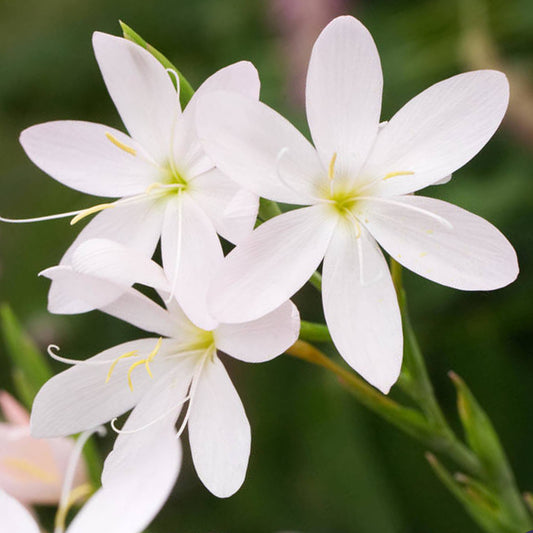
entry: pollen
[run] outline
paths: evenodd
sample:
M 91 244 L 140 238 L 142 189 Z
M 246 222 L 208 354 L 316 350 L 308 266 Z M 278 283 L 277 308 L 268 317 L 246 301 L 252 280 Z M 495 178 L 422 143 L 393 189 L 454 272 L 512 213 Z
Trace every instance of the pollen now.
M 132 364 L 128 370 L 127 374 L 128 384 L 131 391 L 133 392 L 134 389 L 132 379 L 132 374 L 135 369 L 139 366 L 144 364 L 147 372 L 151 379 L 153 375 L 150 368 L 150 364 L 156 356 L 159 351 L 162 344 L 162 337 L 160 337 L 157 342 L 154 348 L 147 357 Z
M 105 383 L 108 383 L 117 364 L 123 359 L 136 356 L 137 356 L 139 351 L 135 350 L 126 353 L 120 356 L 113 361 L 108 372 Z
M 383 180 L 387 180 L 394 177 L 408 175 L 412 175 L 415 173 L 412 171 L 398 171 L 396 172 L 391 172 L 385 175 L 383 179 Z
M 91 207 L 84 210 L 79 213 L 71 220 L 70 225 L 74 225 L 81 220 L 95 213 L 97 213 L 106 209 L 114 207 L 114 203 L 106 203 L 102 204 L 99 204 Z
M 125 152 L 131 155 L 136 156 L 137 152 L 135 149 L 125 144 L 120 141 L 110 133 L 106 131 L 105 135 L 108 140 L 114 145 Z

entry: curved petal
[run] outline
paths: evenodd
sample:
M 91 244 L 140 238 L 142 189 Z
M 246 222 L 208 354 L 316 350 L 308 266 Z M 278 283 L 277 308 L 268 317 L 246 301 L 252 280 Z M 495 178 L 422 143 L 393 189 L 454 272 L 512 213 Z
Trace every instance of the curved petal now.
M 190 195 L 211 220 L 218 234 L 235 244 L 251 233 L 257 218 L 259 206 L 259 197 L 253 193 L 241 188 L 216 168 L 197 177 L 191 185 Z
M 326 207 L 319 205 L 292 211 L 278 216 L 263 224 L 237 246 L 225 259 L 213 280 L 208 296 L 208 302 L 213 316 L 223 323 L 238 323 L 254 320 L 274 310 L 287 300 L 304 285 L 321 262 L 338 219 Z
M 326 173 L 321 164 L 315 150 L 300 132 L 285 119 L 265 104 L 235 93 L 217 91 L 204 95 L 197 104 L 197 124 L 199 136 L 206 152 L 220 170 L 242 187 L 251 191 L 260 196 L 276 201 L 301 205 L 314 203 L 318 188 Z
M 200 376 L 195 394 L 191 402 L 188 429 L 192 457 L 197 474 L 206 487 L 216 496 L 223 498 L 231 496 L 238 490 L 244 481 L 250 453 L 251 435 L 249 423 L 241 401 L 224 367 L 216 355 L 212 362 L 207 362 Z
M 61 183 L 74 189 L 97 196 L 118 197 L 142 193 L 152 182 L 157 181 L 160 172 L 156 166 L 139 155 L 140 146 L 133 139 L 116 129 L 100 124 L 78 121 L 53 121 L 26 128 L 20 135 L 20 142 L 31 161 L 42 170 Z M 122 149 L 107 136 L 110 136 L 133 152 Z
M 209 330 L 214 328 L 217 324 L 207 311 L 206 300 L 207 289 L 217 268 L 223 259 L 223 254 L 219 239 L 213 226 L 205 214 L 187 194 L 182 194 L 174 201 L 168 203 L 163 226 L 162 239 L 162 256 L 164 269 L 171 286 L 175 287 L 174 295 L 185 313 L 194 324 L 203 329 Z
M 328 168 L 333 156 L 337 154 L 335 167 L 336 179 L 353 181 L 364 162 L 374 142 L 378 129 L 381 107 L 383 79 L 378 51 L 370 33 L 359 21 L 350 16 L 341 16 L 329 23 L 319 36 L 312 51 L 307 78 L 306 91 L 306 107 L 308 120 L 312 136 L 324 166 Z
M 298 338 L 300 327 L 300 318 L 298 310 L 291 301 L 287 301 L 278 308 L 263 317 L 250 322 L 238 324 L 220 324 L 215 333 L 215 343 L 218 349 L 235 358 L 248 362 L 257 363 L 270 360 L 281 354 L 293 344 Z
M 98 32 L 93 33 L 93 46 L 96 58 L 109 93 L 130 135 L 143 146 L 150 156 L 159 164 L 164 164 L 168 159 L 171 152 L 171 143 L 172 129 L 176 119 L 180 112 L 179 99 L 169 75 L 161 64 L 147 51 L 138 45 L 122 38 Z
M 386 394 L 398 378 L 401 368 L 403 345 L 401 318 L 394 288 L 385 259 L 371 236 L 362 227 L 359 239 L 355 228 L 347 227 L 344 223 L 339 225 L 327 250 L 323 268 L 323 303 L 325 316 L 334 344 L 348 364 L 370 383 Z
M 169 312 L 135 289 L 125 287 L 102 278 L 80 273 L 67 266 L 60 266 L 47 269 L 40 273 L 56 282 L 62 289 L 62 293 L 56 292 L 52 297 L 49 293 L 48 309 L 51 313 L 60 314 L 75 314 L 82 313 L 97 309 L 146 331 L 152 331 L 161 335 L 171 337 L 179 330 L 179 324 Z
M 179 474 L 182 454 L 180 441 L 176 439 L 173 424 L 167 423 L 148 433 L 142 446 L 134 447 L 128 457 L 129 461 L 128 467 L 107 478 L 106 482 L 85 505 L 74 519 L 68 529 L 68 533 L 94 533 L 98 531 L 107 531 L 115 533 L 141 533 L 157 514 L 169 496 Z
M 0 529 L 3 531 L 15 533 L 39 533 L 39 527 L 27 509 L 15 499 L 2 490 L 0 488 Z
M 213 163 L 206 155 L 197 135 L 195 121 L 197 104 L 202 95 L 218 90 L 231 91 L 256 100 L 259 98 L 260 83 L 257 71 L 251 62 L 241 61 L 221 69 L 206 79 L 193 95 L 177 124 L 174 133 L 173 152 L 177 167 L 189 179 L 194 177 L 208 170 L 213 167 Z
M 128 372 L 132 364 L 149 355 L 157 345 L 159 339 L 149 338 L 124 343 L 106 350 L 93 357 L 74 366 L 48 380 L 38 393 L 33 404 L 31 419 L 31 432 L 35 438 L 47 438 L 74 434 L 101 425 L 122 414 L 136 405 L 147 389 L 153 386 L 159 377 L 168 372 L 175 362 L 168 357 L 175 352 L 175 342 L 164 339 L 157 355 L 150 364 L 152 379 L 143 365 L 131 374 L 133 390 L 129 387 Z M 120 356 L 136 351 L 138 355 L 117 360 Z M 111 367 L 116 360 L 116 365 Z
M 515 251 L 507 239 L 492 225 L 480 217 L 453 205 L 439 200 L 424 197 L 408 196 L 382 201 L 369 201 L 366 208 L 367 226 L 369 230 L 384 249 L 397 261 L 418 274 L 438 283 L 463 290 L 493 290 L 504 286 L 515 280 L 519 270 Z
M 137 283 L 154 288 L 159 291 L 169 292 L 168 282 L 161 267 L 140 251 L 108 239 L 91 239 L 81 244 L 75 251 L 72 257 L 72 268 L 79 273 L 101 278 L 123 286 L 126 289 Z
M 505 75 L 497 71 L 482 70 L 458 75 L 431 86 L 410 101 L 381 129 L 362 174 L 367 179 L 377 180 L 377 193 L 389 196 L 413 192 L 444 178 L 464 165 L 480 151 L 497 129 L 506 111 L 509 95 L 509 86 Z M 383 180 L 390 173 L 414 172 L 412 175 L 399 175 Z

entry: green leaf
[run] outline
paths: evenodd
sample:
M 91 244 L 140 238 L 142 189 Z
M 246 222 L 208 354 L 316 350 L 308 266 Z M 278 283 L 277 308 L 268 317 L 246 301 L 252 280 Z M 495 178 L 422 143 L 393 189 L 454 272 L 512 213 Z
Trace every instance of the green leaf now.
M 177 75 L 179 79 L 180 89 L 180 101 L 182 109 L 184 109 L 194 93 L 194 89 L 188 81 L 178 69 L 160 52 L 145 40 L 131 28 L 123 22 L 119 21 L 121 27 L 125 38 L 143 47 L 149 52 L 167 69 L 173 70 Z M 173 76 L 170 76 L 175 86 L 176 86 L 176 81 Z
M 17 395 L 26 407 L 30 410 L 34 398 L 41 387 L 52 375 L 52 371 L 47 361 L 33 341 L 22 328 L 8 304 L 3 304 L 0 308 L 0 317 L 2 334 L 7 353 L 12 363 L 12 375 Z

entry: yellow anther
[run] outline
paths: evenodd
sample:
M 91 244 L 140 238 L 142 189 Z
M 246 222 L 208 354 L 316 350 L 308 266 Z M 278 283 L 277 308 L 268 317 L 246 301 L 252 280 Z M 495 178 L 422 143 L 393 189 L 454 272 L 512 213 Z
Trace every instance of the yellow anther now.
M 66 504 L 58 509 L 55 520 L 55 527 L 57 531 L 64 531 L 67 517 L 69 511 L 73 505 L 89 496 L 94 490 L 92 486 L 88 483 L 79 486 L 72 490 L 70 493 Z
M 328 177 L 331 182 L 334 178 L 334 175 L 335 165 L 337 157 L 337 152 L 334 152 L 334 153 L 330 161 L 328 171 Z
M 108 373 L 105 382 L 108 383 L 116 366 L 119 362 L 120 360 L 138 355 L 138 351 L 134 350 L 126 353 L 120 356 L 112 362 Z
M 385 180 L 398 176 L 408 175 L 412 175 L 415 173 L 412 171 L 400 171 L 396 172 L 393 172 L 386 174 L 383 180 Z
M 114 203 L 106 203 L 104 204 L 99 204 L 92 207 L 86 209 L 82 211 L 71 220 L 70 225 L 74 225 L 75 224 L 86 217 L 112 207 L 114 207 Z
M 147 372 L 150 378 L 154 378 L 149 365 L 151 361 L 155 358 L 160 349 L 162 342 L 162 337 L 160 337 L 157 342 L 156 345 L 150 354 L 145 358 L 135 362 L 129 367 L 127 375 L 129 388 L 133 392 L 132 374 L 135 368 L 143 364 L 144 364 Z
M 152 190 L 159 188 L 163 186 L 164 185 L 158 182 L 154 182 L 147 187 L 145 191 L 145 194 L 149 194 Z
M 27 478 L 28 477 L 35 479 L 48 484 L 53 484 L 58 482 L 58 478 L 56 474 L 45 470 L 33 464 L 25 459 L 13 457 L 6 457 L 2 459 L 1 464 L 13 470 L 13 474 L 17 477 Z
M 110 133 L 106 131 L 105 135 L 108 140 L 117 147 L 122 150 L 134 156 L 136 156 L 137 153 L 135 149 L 125 144 L 120 141 Z

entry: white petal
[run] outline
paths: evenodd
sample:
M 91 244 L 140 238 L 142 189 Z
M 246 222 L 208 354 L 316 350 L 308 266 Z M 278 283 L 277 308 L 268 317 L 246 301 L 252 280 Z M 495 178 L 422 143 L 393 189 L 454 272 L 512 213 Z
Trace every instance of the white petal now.
M 322 32 L 313 47 L 308 72 L 306 90 L 306 106 L 308 120 L 313 139 L 325 167 L 327 168 L 334 154 L 337 153 L 335 168 L 337 179 L 354 179 L 365 160 L 373 144 L 379 125 L 383 79 L 378 51 L 370 33 L 358 20 L 349 16 L 335 18 Z
M 139 150 L 138 144 L 125 134 L 113 128 L 100 124 L 78 121 L 53 121 L 26 128 L 20 135 L 20 142 L 28 156 L 36 166 L 64 185 L 83 192 L 97 196 L 120 197 L 142 193 L 150 183 L 157 181 L 159 174 L 158 168 L 138 155 L 131 154 L 112 143 L 106 135 L 111 135 L 122 144 L 134 150 Z
M 130 135 L 142 145 L 151 157 L 161 165 L 167 161 L 171 152 L 171 136 L 173 124 L 180 111 L 178 96 L 167 71 L 150 53 L 141 47 L 125 39 L 102 33 L 96 32 L 93 35 L 93 44 L 95 55 L 110 95 Z
M 197 103 L 202 96 L 213 91 L 220 90 L 236 92 L 258 101 L 260 85 L 258 74 L 253 64 L 247 61 L 241 61 L 221 69 L 205 80 L 193 95 L 177 124 L 174 134 L 174 158 L 179 169 L 188 178 L 192 178 L 212 168 L 213 163 L 205 154 L 197 135 L 195 122 Z
M 132 372 L 133 392 L 129 387 L 127 375 L 131 365 L 149 355 L 156 346 L 158 339 L 152 338 L 128 342 L 106 350 L 91 358 L 53 377 L 41 388 L 34 401 L 31 417 L 32 435 L 37 438 L 47 438 L 74 434 L 95 427 L 121 415 L 136 405 L 145 392 L 150 387 L 173 366 L 173 361 L 165 358 L 175 352 L 175 341 L 163 340 L 159 352 L 150 364 L 153 380 L 142 365 Z M 106 382 L 112 364 L 118 357 L 136 350 L 140 356 L 124 358 L 118 361 L 112 372 L 110 379 Z
M 0 530 L 11 533 L 39 533 L 39 528 L 35 521 L 27 509 L 15 499 L 2 490 L 0 488 Z
M 208 155 L 212 158 L 218 168 L 242 187 L 271 200 L 301 205 L 313 203 L 320 183 L 326 174 L 313 147 L 298 130 L 279 114 L 264 104 L 234 93 L 218 91 L 204 95 L 198 103 L 197 114 L 197 125 L 200 138 Z
M 323 269 L 323 302 L 326 321 L 336 347 L 345 360 L 365 379 L 384 393 L 388 392 L 399 376 L 401 367 L 403 348 L 401 318 L 394 288 L 386 261 L 373 238 L 362 228 L 359 240 L 354 226 L 347 228 L 344 223 L 338 226 L 326 254 Z
M 229 497 L 237 491 L 244 481 L 250 452 L 251 438 L 249 423 L 241 401 L 224 367 L 216 355 L 212 361 L 207 362 L 201 374 L 195 394 L 192 401 L 190 417 L 188 425 L 191 452 L 195 468 L 199 477 L 204 484 L 216 497 Z
M 150 200 L 146 200 L 134 203 L 126 204 L 107 209 L 97 215 L 81 232 L 61 259 L 61 265 L 70 265 L 73 254 L 77 247 L 87 240 L 95 238 L 107 238 L 140 251 L 148 257 L 152 256 L 160 236 L 164 210 L 159 204 Z M 70 297 L 69 292 L 69 286 L 64 286 L 58 281 L 53 281 L 50 288 L 49 297 L 50 302 L 59 301 L 68 302 Z M 72 307 L 72 312 L 85 312 L 77 311 Z M 91 310 L 84 306 L 85 311 Z
M 174 336 L 179 329 L 179 325 L 167 311 L 137 290 L 120 285 L 104 279 L 77 272 L 68 266 L 60 266 L 47 269 L 40 273 L 57 283 L 62 290 L 49 295 L 48 309 L 51 313 L 60 314 L 75 314 L 87 312 L 96 309 L 118 318 L 147 331 L 152 331 L 164 336 Z
M 408 196 L 393 199 L 389 202 L 369 201 L 365 216 L 368 220 L 367 227 L 381 245 L 394 259 L 420 275 L 438 283 L 463 290 L 490 290 L 500 288 L 514 281 L 518 274 L 518 265 L 515 251 L 510 243 L 493 225 L 481 218 L 449 203 L 425 197 Z
M 136 462 L 135 457 L 139 454 L 151 454 L 151 445 L 157 438 L 157 433 L 166 432 L 167 428 L 173 432 L 175 438 L 176 431 L 174 426 L 182 407 L 190 385 L 196 365 L 194 358 L 185 358 L 175 359 L 171 370 L 159 378 L 140 400 L 131 413 L 116 440 L 112 451 L 106 460 L 102 476 L 102 483 L 106 487 L 120 477 L 123 472 L 135 469 Z
M 202 329 L 213 329 L 217 323 L 208 313 L 206 303 L 206 296 L 208 287 L 216 270 L 223 258 L 223 252 L 214 227 L 206 215 L 187 194 L 183 194 L 173 202 L 168 203 L 163 226 L 162 239 L 162 255 L 165 272 L 171 286 L 175 284 L 175 294 L 179 304 L 192 322 Z
M 506 111 L 509 95 L 509 87 L 505 75 L 495 71 L 483 70 L 457 75 L 432 86 L 414 98 L 398 111 L 378 135 L 376 142 L 362 173 L 365 178 L 378 180 L 379 194 L 396 195 L 413 192 L 444 178 L 464 165 L 480 151 L 497 129 Z M 389 173 L 414 171 L 414 175 L 401 175 L 383 180 Z
M 321 262 L 336 224 L 336 217 L 326 207 L 320 205 L 291 211 L 276 217 L 263 224 L 244 240 L 227 256 L 214 279 L 208 295 L 211 313 L 222 323 L 236 323 L 254 320 L 274 310 L 287 300 L 304 285 Z
M 247 362 L 262 362 L 270 360 L 281 354 L 293 344 L 298 338 L 300 327 L 300 318 L 298 310 L 292 302 L 287 301 L 278 308 L 261 318 L 240 324 L 220 324 L 215 333 L 215 343 L 218 349 L 231 356 Z
M 192 183 L 190 193 L 195 202 L 203 209 L 212 222 L 218 234 L 233 243 L 237 243 L 249 234 L 253 230 L 257 217 L 259 205 L 259 198 L 253 193 L 241 188 L 216 168 L 197 177 Z
M 175 483 L 179 473 L 182 455 L 180 442 L 176 439 L 173 423 L 166 421 L 143 435 L 144 441 L 142 446 L 131 447 L 128 457 L 128 465 L 106 480 L 103 487 L 89 500 L 75 518 L 68 529 L 68 533 L 91 533 L 108 531 L 115 533 L 139 533 L 144 530 L 157 514 L 167 499 Z
M 72 258 L 72 268 L 79 273 L 102 278 L 127 288 L 137 283 L 152 287 L 160 291 L 169 292 L 168 282 L 161 267 L 140 251 L 108 239 L 90 239 L 79 246 L 74 252 Z

